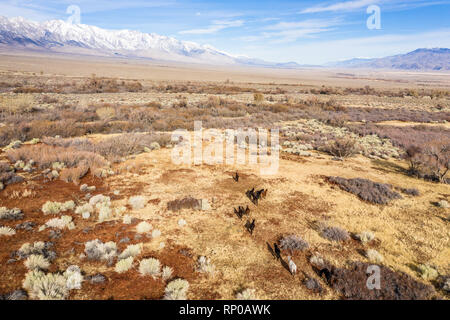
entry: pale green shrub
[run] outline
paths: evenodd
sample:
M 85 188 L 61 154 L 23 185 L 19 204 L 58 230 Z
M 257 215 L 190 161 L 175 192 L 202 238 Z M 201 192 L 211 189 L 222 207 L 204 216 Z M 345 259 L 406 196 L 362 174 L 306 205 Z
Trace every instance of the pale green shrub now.
M 50 263 L 44 256 L 40 255 L 33 254 L 29 256 L 28 257 L 24 263 L 28 270 L 33 270 L 38 269 L 43 270 L 47 270 L 50 265 Z
M 255 289 L 248 289 L 248 288 L 241 291 L 236 294 L 236 299 L 239 300 L 256 300 L 256 293 Z
M 150 259 L 145 259 L 141 261 L 139 267 L 139 271 L 143 276 L 147 275 L 151 275 L 154 278 L 158 277 L 160 274 L 161 265 L 159 260 L 154 258 L 148 258 Z
M 42 207 L 42 212 L 47 215 L 50 214 L 59 214 L 60 212 L 64 212 L 66 211 L 75 209 L 75 203 L 72 199 L 63 203 L 57 202 L 47 201 Z
M 164 300 L 186 300 L 187 298 L 187 292 L 189 288 L 189 282 L 183 279 L 175 279 L 167 284 L 165 291 Z
M 123 218 L 123 223 L 128 225 L 129 224 L 133 223 L 132 222 L 132 217 L 129 215 L 124 215 Z
M 377 251 L 373 249 L 368 249 L 366 252 L 366 256 L 370 262 L 375 263 L 382 263 L 384 259 L 382 255 Z
M 11 236 L 16 234 L 16 231 L 13 229 L 9 227 L 1 226 L 0 227 L 0 236 Z
M 117 262 L 115 266 L 115 271 L 118 273 L 122 273 L 127 271 L 131 268 L 134 261 L 134 258 L 131 256 L 127 257 L 129 258 L 122 259 Z
M 110 197 L 105 196 L 101 194 L 99 194 L 94 196 L 89 199 L 89 203 L 92 207 L 96 207 L 98 208 L 102 206 L 110 206 Z
M 77 214 L 82 215 L 87 212 L 87 213 L 92 214 L 94 210 L 93 206 L 88 203 L 76 207 L 75 212 Z
M 67 268 L 64 274 L 64 275 L 66 279 L 66 285 L 67 289 L 71 290 L 76 289 L 81 289 L 81 287 L 83 280 L 84 280 L 79 267 L 75 265 L 72 265 Z
M 70 216 L 66 216 L 66 215 L 59 218 L 54 218 L 46 222 L 45 226 L 47 227 L 61 229 L 61 230 L 67 228 L 72 231 L 75 227 L 74 223 L 72 221 L 72 217 Z
M 164 268 L 163 266 L 162 273 L 162 278 L 163 280 L 167 280 L 171 278 L 173 273 L 173 269 L 171 267 L 167 266 L 165 266 Z
M 48 300 L 64 300 L 68 296 L 69 292 L 66 285 L 66 279 L 63 275 L 50 273 L 46 274 L 39 270 L 32 270 L 27 273 L 23 282 L 23 288 L 27 290 L 28 294 L 31 299 Z
M 58 202 L 47 201 L 42 207 L 42 212 L 47 215 L 48 214 L 58 214 L 61 210 L 61 204 Z
M 117 245 L 113 242 L 102 243 L 99 239 L 96 239 L 85 243 L 85 249 L 84 251 L 88 259 L 93 260 L 97 260 L 111 262 L 117 255 Z
M 204 256 L 200 256 L 197 261 L 197 263 L 196 270 L 201 273 L 210 273 L 210 274 L 214 273 L 215 268 L 213 264 L 210 261 L 210 259 Z
M 147 203 L 147 199 L 145 197 L 141 196 L 134 196 L 129 198 L 128 202 L 134 210 L 136 210 L 143 209 Z
M 373 232 L 369 231 L 364 231 L 356 235 L 356 238 L 364 244 L 368 243 L 374 240 L 375 238 L 375 236 Z
M 314 255 L 310 257 L 310 263 L 315 266 L 320 267 L 324 266 L 325 264 L 325 262 L 323 258 L 318 255 Z
M 136 231 L 139 233 L 148 233 L 153 228 L 152 225 L 145 221 L 141 222 L 136 226 Z
M 129 257 L 135 257 L 141 253 L 143 245 L 144 244 L 141 243 L 133 245 L 128 245 L 126 249 L 119 255 L 118 259 L 125 259 Z
M 184 227 L 187 223 L 184 219 L 180 219 L 178 222 L 178 224 L 180 227 Z
M 152 238 L 157 238 L 161 236 L 161 231 L 157 229 L 156 229 L 152 231 Z
M 429 265 L 425 264 L 422 264 L 417 267 L 421 277 L 426 280 L 432 280 L 436 279 L 439 275 L 436 269 L 435 269 Z
M 5 207 L 0 207 L 0 219 L 9 220 L 18 220 L 23 218 L 23 214 L 21 210 L 17 208 L 11 209 L 9 209 Z
M 99 214 L 98 219 L 99 222 L 103 222 L 106 220 L 110 219 L 112 216 L 112 209 L 107 206 L 101 206 L 99 210 Z

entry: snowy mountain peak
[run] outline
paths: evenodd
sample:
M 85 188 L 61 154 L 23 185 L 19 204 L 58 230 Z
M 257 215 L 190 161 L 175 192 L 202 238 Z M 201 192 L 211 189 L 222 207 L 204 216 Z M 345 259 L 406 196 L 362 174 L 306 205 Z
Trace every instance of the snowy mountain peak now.
M 234 56 L 218 50 L 209 45 L 200 45 L 194 42 L 180 41 L 174 38 L 151 33 L 146 33 L 130 30 L 107 30 L 94 26 L 82 24 L 73 24 L 60 20 L 53 20 L 40 23 L 27 20 L 21 17 L 9 18 L 0 16 L 0 45 L 15 46 L 43 49 L 56 52 L 60 51 L 78 53 L 83 49 L 83 53 L 89 52 L 93 54 L 112 55 L 118 55 L 126 57 L 134 57 L 185 62 L 223 64 L 232 64 L 239 63 Z

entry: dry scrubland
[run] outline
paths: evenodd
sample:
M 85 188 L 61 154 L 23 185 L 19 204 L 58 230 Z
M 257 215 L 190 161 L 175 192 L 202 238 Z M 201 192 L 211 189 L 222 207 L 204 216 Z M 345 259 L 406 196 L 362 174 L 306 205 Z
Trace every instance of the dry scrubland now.
M 239 81 L 244 74 L 222 71 L 200 82 L 196 77 L 206 71 L 192 71 L 194 80 L 153 79 L 158 76 L 111 77 L 106 73 L 73 76 L 74 71 L 56 74 L 43 68 L 49 64 L 33 64 L 24 57 L 14 70 L 9 56 L 0 62 L 0 143 L 2 147 L 0 167 L 0 297 L 6 299 L 384 299 L 448 299 L 450 287 L 450 194 L 448 169 L 450 154 L 450 90 L 445 75 L 404 75 L 331 73 L 321 82 L 321 72 L 306 75 L 303 82 L 301 71 L 279 71 L 284 74 L 268 82 L 270 71 L 255 71 L 254 79 Z M 171 131 L 180 128 L 193 129 L 193 120 L 203 120 L 203 128 L 281 128 L 280 168 L 275 176 L 260 176 L 259 167 L 248 165 L 176 165 L 171 162 Z M 381 267 L 381 290 L 369 291 L 366 287 L 366 268 L 373 263 Z M 268 190 L 256 206 L 245 193 L 252 188 Z M 298 273 L 294 276 L 289 273 L 288 255 L 297 266 Z M 249 206 L 250 212 L 239 219 L 235 209 Z M 252 234 L 245 228 L 254 218 L 255 226 Z M 281 260 L 277 259 L 274 243 L 281 249 Z M 232 179 L 235 172 L 239 173 L 239 180 Z

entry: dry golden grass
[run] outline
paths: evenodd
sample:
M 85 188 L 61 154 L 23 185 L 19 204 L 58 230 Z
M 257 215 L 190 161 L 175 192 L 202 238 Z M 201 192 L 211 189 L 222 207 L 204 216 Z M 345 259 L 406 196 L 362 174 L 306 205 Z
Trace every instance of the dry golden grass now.
M 419 263 L 431 263 L 437 266 L 442 274 L 449 274 L 450 236 L 448 228 L 448 212 L 434 207 L 431 203 L 442 197 L 449 199 L 450 189 L 448 185 L 430 183 L 408 177 L 392 168 L 407 165 L 400 161 L 382 161 L 374 162 L 362 157 L 353 158 L 344 162 L 331 161 L 328 155 L 301 161 L 281 160 L 278 175 L 260 178 L 258 170 L 250 166 L 175 166 L 170 161 L 170 150 L 163 150 L 138 156 L 133 162 L 147 164 L 139 175 L 126 174 L 108 179 L 112 188 L 118 189 L 139 184 L 147 197 L 162 200 L 157 204 L 152 204 L 131 214 L 135 217 L 149 219 L 153 226 L 161 230 L 162 235 L 159 241 L 168 242 L 191 248 L 195 254 L 208 256 L 218 272 L 214 276 L 200 278 L 193 284 L 190 298 L 196 298 L 195 290 L 213 290 L 223 299 L 233 299 L 235 291 L 242 287 L 256 288 L 259 299 L 314 299 L 319 297 L 310 293 L 300 282 L 305 277 L 300 275 L 293 279 L 289 274 L 269 253 L 266 242 L 272 244 L 282 235 L 295 233 L 303 237 L 311 246 L 310 252 L 316 252 L 338 266 L 345 266 L 348 261 L 366 261 L 364 250 L 360 252 L 352 245 L 343 243 L 332 243 L 322 238 L 312 225 L 322 222 L 345 229 L 354 234 L 369 230 L 373 232 L 380 243 L 377 249 L 384 258 L 384 264 L 418 278 L 413 266 Z M 348 178 L 360 177 L 397 186 L 414 186 L 420 190 L 420 197 L 405 197 L 386 206 L 373 205 L 360 201 L 357 197 L 324 183 L 322 175 L 337 175 Z M 207 212 L 184 210 L 176 214 L 166 210 L 166 203 L 180 196 L 209 199 L 213 209 Z M 253 238 L 246 232 L 244 226 L 245 220 L 239 221 L 233 213 L 233 207 L 245 204 L 251 207 L 251 217 L 256 219 L 256 226 Z M 253 186 L 269 189 L 268 196 L 256 207 L 246 198 L 245 191 Z M 313 275 L 307 260 L 308 253 L 294 255 L 293 260 L 308 274 Z M 240 183 L 235 183 L 231 176 L 236 170 L 241 173 Z M 338 298 L 329 290 L 322 298 L 329 299 Z M 180 228 L 177 221 L 181 218 L 187 220 L 187 226 Z M 147 248 L 157 250 L 159 243 L 146 244 Z M 191 182 L 195 180 L 195 188 Z

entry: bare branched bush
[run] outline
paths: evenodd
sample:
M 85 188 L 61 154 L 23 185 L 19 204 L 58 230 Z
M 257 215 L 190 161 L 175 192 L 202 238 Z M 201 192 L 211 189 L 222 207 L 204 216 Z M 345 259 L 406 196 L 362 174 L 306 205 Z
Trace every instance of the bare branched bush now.
M 447 178 L 450 167 L 450 145 L 448 142 L 440 140 L 435 140 L 421 146 L 411 145 L 413 146 L 408 147 L 405 153 L 405 158 L 409 164 L 409 173 L 419 177 L 443 183 L 447 183 L 449 179 Z
M 355 139 L 347 137 L 343 138 L 338 138 L 333 141 L 328 143 L 323 146 L 323 150 L 328 153 L 336 157 L 343 158 L 349 157 L 355 155 L 358 151 L 357 143 Z

